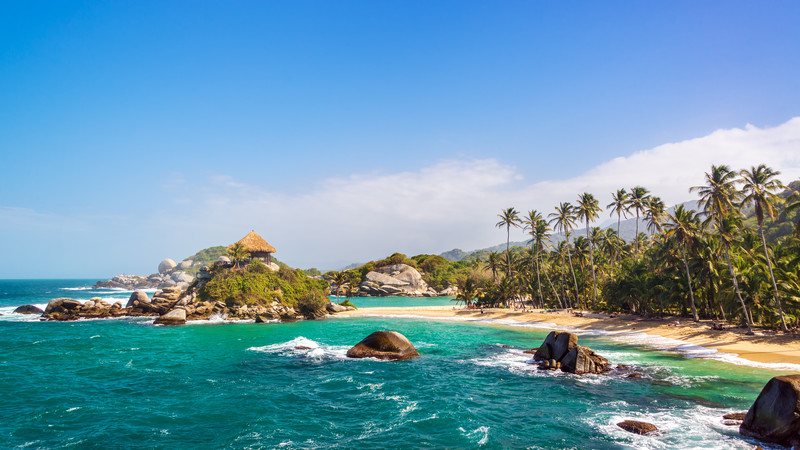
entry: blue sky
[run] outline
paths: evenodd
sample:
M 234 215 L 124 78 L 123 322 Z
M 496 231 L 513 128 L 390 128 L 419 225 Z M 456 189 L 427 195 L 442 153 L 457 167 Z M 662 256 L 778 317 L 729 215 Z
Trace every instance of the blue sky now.
M 0 277 L 106 277 L 118 273 L 151 273 L 163 257 L 180 259 L 210 245 L 229 244 L 254 228 L 278 249 L 277 257 L 295 266 L 327 268 L 382 257 L 394 251 L 436 253 L 458 247 L 469 249 L 496 244 L 505 237 L 493 227 L 496 211 L 509 206 L 546 211 L 587 189 L 608 204 L 606 182 L 652 184 L 664 198 L 678 202 L 691 181 L 701 179 L 706 161 L 746 165 L 768 162 L 788 176 L 798 176 L 798 124 L 791 120 L 800 115 L 800 2 L 487 2 L 483 1 L 29 2 L 0 4 L 0 232 Z M 703 165 L 660 167 L 656 177 L 646 172 L 648 156 L 687 151 Z M 716 160 L 727 156 L 720 144 L 743 150 L 729 161 Z M 616 157 L 642 166 L 613 166 Z

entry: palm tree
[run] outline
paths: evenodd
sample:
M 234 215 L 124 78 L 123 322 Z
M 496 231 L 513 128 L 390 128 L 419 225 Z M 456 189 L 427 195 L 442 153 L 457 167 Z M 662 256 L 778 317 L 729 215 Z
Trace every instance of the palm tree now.
M 734 204 L 738 199 L 739 193 L 735 187 L 735 179 L 736 173 L 732 171 L 725 165 L 716 166 L 712 165 L 711 171 L 705 174 L 706 185 L 691 187 L 690 192 L 697 191 L 700 196 L 699 204 L 703 209 L 706 216 L 705 224 L 715 221 L 718 236 L 723 245 L 729 270 L 736 294 L 742 306 L 748 330 L 748 334 L 752 334 L 752 320 L 740 292 L 737 279 L 730 258 L 730 245 L 733 240 L 732 228 L 736 225 L 731 221 L 731 214 L 739 213 Z
M 644 220 L 648 223 L 647 227 L 648 231 L 652 234 L 656 232 L 662 233 L 662 228 L 661 224 L 666 214 L 665 204 L 659 197 L 653 196 L 648 200 Z
M 744 196 L 742 200 L 742 208 L 753 203 L 759 228 L 764 254 L 766 258 L 774 292 L 774 298 L 778 307 L 782 328 L 784 332 L 788 331 L 773 270 L 772 263 L 767 248 L 764 232 L 764 223 L 765 213 L 773 220 L 777 213 L 775 205 L 781 202 L 780 198 L 775 195 L 775 191 L 785 189 L 784 185 L 775 178 L 780 172 L 775 171 L 762 164 L 757 167 L 751 167 L 750 171 L 744 170 L 740 172 L 743 184 L 742 189 Z
M 345 271 L 335 272 L 330 280 L 336 285 L 336 291 L 337 303 L 340 303 L 339 293 L 343 290 L 344 285 L 348 282 L 348 275 Z
M 501 255 L 496 252 L 490 252 L 488 256 L 487 263 L 488 268 L 492 271 L 493 282 L 497 283 L 497 272 L 501 264 Z
M 678 205 L 673 214 L 669 216 L 670 221 L 666 225 L 667 230 L 665 234 L 666 238 L 673 238 L 680 245 L 682 252 L 684 266 L 686 274 L 690 297 L 690 303 L 693 319 L 695 322 L 699 321 L 692 286 L 692 281 L 689 269 L 687 254 L 687 248 L 693 245 L 695 237 L 699 229 L 699 220 L 697 219 L 693 210 L 686 210 L 683 205 Z
M 634 209 L 636 213 L 636 253 L 638 254 L 640 249 L 639 242 L 639 221 L 640 213 L 646 209 L 649 198 L 649 192 L 645 187 L 637 186 L 632 188 L 630 196 L 627 201 L 628 203 L 628 209 Z
M 511 274 L 511 265 L 509 253 L 510 237 L 510 229 L 512 226 L 519 227 L 521 220 L 518 211 L 511 207 L 501 211 L 498 215 L 501 219 L 496 225 L 498 228 L 507 227 L 507 245 L 506 256 L 508 272 L 509 277 Z
M 571 255 L 569 249 L 569 238 L 570 232 L 574 229 L 576 222 L 575 207 L 568 202 L 562 202 L 559 206 L 555 207 L 555 213 L 549 214 L 550 222 L 555 230 L 565 233 L 566 249 L 566 253 L 568 257 L 571 272 L 573 277 L 577 306 L 580 307 L 580 298 L 578 295 L 578 289 L 577 280 L 572 262 Z
M 593 304 L 597 306 L 597 287 L 594 260 L 594 241 L 590 235 L 590 222 L 598 218 L 601 210 L 595 197 L 591 194 L 585 192 L 578 197 L 576 216 L 579 219 L 584 219 L 586 226 L 586 236 L 589 241 L 590 257 L 590 264 L 592 273 L 593 289 Z
M 624 189 L 618 189 L 616 193 L 612 193 L 612 202 L 606 206 L 611 210 L 610 215 L 617 214 L 618 218 L 617 236 L 619 237 L 621 220 L 621 216 L 627 217 L 627 215 L 630 211 L 628 205 L 629 196 L 626 190 Z M 619 262 L 619 249 L 617 249 L 616 256 L 616 261 Z
M 358 292 L 360 285 L 362 280 L 361 273 L 355 270 L 346 271 L 347 275 L 347 292 L 348 298 L 353 296 L 353 294 Z
M 455 300 L 463 300 L 468 309 L 472 304 L 473 300 L 478 296 L 479 292 L 479 287 L 475 280 L 471 277 L 467 277 L 461 286 L 459 286 L 458 293 Z
M 547 226 L 539 212 L 535 210 L 530 210 L 524 220 L 525 230 L 528 230 L 531 237 L 530 243 L 531 245 L 531 257 L 536 272 L 537 282 L 537 286 L 540 304 L 543 304 L 543 297 L 541 287 L 540 271 L 539 267 L 538 258 L 541 243 L 544 237 L 539 235 L 539 226 L 540 222 L 544 222 L 544 226 Z M 546 234 L 546 228 L 541 232 Z
M 228 253 L 231 258 L 234 262 L 237 269 L 241 262 L 249 257 L 249 252 L 246 248 L 242 243 L 237 242 L 228 248 Z

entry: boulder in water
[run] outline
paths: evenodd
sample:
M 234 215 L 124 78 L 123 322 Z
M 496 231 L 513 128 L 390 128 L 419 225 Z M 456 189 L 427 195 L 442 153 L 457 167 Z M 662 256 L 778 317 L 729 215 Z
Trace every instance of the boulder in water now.
M 789 447 L 800 446 L 800 375 L 786 375 L 772 378 L 765 386 L 747 413 L 740 427 L 741 434 L 767 442 L 774 443 Z
M 150 300 L 145 292 L 141 291 L 136 291 L 131 294 L 128 303 L 127 301 L 126 308 L 128 308 L 144 304 L 149 304 Z
M 537 350 L 534 355 L 534 359 L 538 361 L 546 361 L 552 359 L 557 361 L 561 361 L 567 353 L 577 346 L 578 336 L 572 333 L 567 332 L 551 331 L 542 344 Z
M 376 331 L 348 350 L 347 356 L 351 358 L 365 358 L 369 357 L 386 360 L 403 360 L 412 359 L 420 356 L 417 350 L 406 337 L 399 333 L 394 331 Z
M 561 361 L 561 371 L 572 373 L 579 375 L 589 373 L 601 373 L 607 370 L 609 363 L 607 359 L 597 354 L 589 348 L 584 346 L 575 346 L 565 355 Z
M 643 435 L 647 435 L 657 433 L 658 429 L 655 425 L 645 422 L 630 420 L 626 420 L 618 423 L 616 425 L 626 431 L 637 434 Z
M 12 312 L 16 313 L 21 314 L 40 314 L 44 312 L 43 310 L 34 305 L 23 305 L 18 307 Z
M 159 317 L 155 320 L 154 324 L 169 325 L 181 325 L 186 323 L 186 310 L 182 308 L 176 308 Z

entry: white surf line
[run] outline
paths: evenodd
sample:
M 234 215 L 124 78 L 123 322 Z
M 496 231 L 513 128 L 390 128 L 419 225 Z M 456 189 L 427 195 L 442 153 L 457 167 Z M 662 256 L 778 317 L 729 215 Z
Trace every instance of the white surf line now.
M 591 335 L 603 337 L 626 344 L 644 347 L 655 350 L 677 353 L 688 358 L 710 359 L 732 364 L 771 370 L 800 372 L 800 364 L 786 363 L 764 363 L 749 360 L 741 357 L 736 353 L 720 352 L 716 349 L 708 348 L 685 341 L 636 331 L 609 331 L 597 329 L 583 329 L 546 322 L 525 322 L 507 319 L 452 317 L 441 317 L 411 314 L 361 314 L 349 316 L 332 316 L 339 319 L 362 317 L 396 318 L 435 320 L 461 322 L 473 322 L 489 324 L 497 324 L 515 327 L 545 329 L 571 332 L 578 335 Z

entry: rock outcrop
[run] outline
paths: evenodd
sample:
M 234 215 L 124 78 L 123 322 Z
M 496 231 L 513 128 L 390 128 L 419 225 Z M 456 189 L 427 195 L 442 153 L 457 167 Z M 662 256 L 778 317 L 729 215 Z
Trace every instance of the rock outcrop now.
M 763 441 L 790 447 L 800 446 L 800 375 L 786 375 L 772 378 L 765 386 L 747 413 L 740 427 L 741 434 Z
M 637 434 L 644 435 L 656 434 L 659 430 L 655 425 L 645 422 L 630 420 L 626 420 L 618 423 L 616 425 L 626 431 Z
M 587 347 L 578 345 L 578 339 L 577 335 L 567 332 L 551 331 L 542 344 L 535 352 L 533 359 L 541 363 L 539 369 L 548 370 L 562 369 L 562 371 L 580 375 L 590 373 L 602 373 L 608 371 L 609 363 L 607 359 L 597 354 Z
M 374 358 L 386 360 L 403 360 L 412 359 L 420 356 L 418 352 L 411 342 L 403 335 L 394 331 L 376 331 L 348 350 L 347 356 L 351 358 Z
M 13 313 L 24 314 L 41 314 L 45 311 L 34 305 L 22 305 L 13 310 Z
M 422 276 L 417 270 L 410 266 L 405 264 L 394 264 L 377 268 L 367 273 L 364 280 L 360 285 L 358 295 L 363 296 L 435 296 L 440 294 L 433 289 L 428 287 L 427 283 L 423 280 Z

